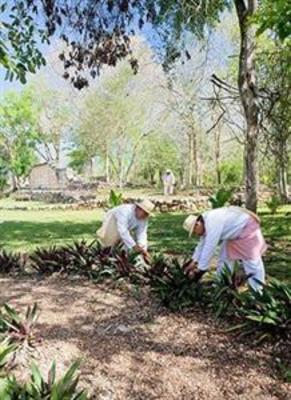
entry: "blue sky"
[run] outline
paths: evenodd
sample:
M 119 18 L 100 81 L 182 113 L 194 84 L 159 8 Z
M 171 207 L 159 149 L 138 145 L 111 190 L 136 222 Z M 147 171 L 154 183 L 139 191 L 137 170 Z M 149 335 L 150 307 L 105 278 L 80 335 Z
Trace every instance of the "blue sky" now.
M 232 52 L 232 48 L 230 43 L 228 39 L 222 31 L 219 31 L 212 35 L 212 48 L 210 52 L 210 56 L 213 60 L 213 68 L 217 68 L 217 66 L 224 67 L 227 62 L 229 56 Z M 0 94 L 2 94 L 8 90 L 18 90 L 24 87 L 20 82 L 14 80 L 13 82 L 5 81 L 5 71 L 2 66 L 0 69 Z M 146 24 L 143 29 L 140 35 L 144 37 L 149 44 L 154 48 L 158 46 L 160 41 L 157 33 L 153 30 L 149 24 Z M 53 40 L 51 45 L 44 45 L 40 43 L 39 47 L 45 57 L 51 52 L 55 45 L 55 40 Z M 198 45 L 197 41 L 192 37 L 191 40 L 190 49 Z M 222 19 L 230 17 L 225 12 Z

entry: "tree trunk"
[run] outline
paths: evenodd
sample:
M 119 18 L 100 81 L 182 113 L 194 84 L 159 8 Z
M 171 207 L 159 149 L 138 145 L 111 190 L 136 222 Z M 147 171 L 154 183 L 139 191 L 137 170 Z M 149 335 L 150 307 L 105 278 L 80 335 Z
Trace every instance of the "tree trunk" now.
M 109 183 L 110 181 L 110 163 L 108 151 L 108 147 L 106 146 L 105 164 L 105 170 L 106 182 Z
M 220 185 L 221 183 L 221 178 L 220 159 L 220 155 L 221 151 L 220 146 L 220 138 L 221 134 L 219 126 L 218 128 L 215 132 L 215 158 L 216 172 L 216 176 L 217 184 Z
M 257 150 L 259 128 L 258 123 L 258 118 L 259 108 L 257 95 L 255 61 L 255 49 L 256 39 L 254 26 L 250 24 L 249 19 L 255 12 L 257 8 L 257 0 L 235 0 L 235 4 L 239 22 L 241 37 L 238 84 L 242 103 L 244 110 L 246 122 L 245 166 L 246 170 L 246 207 L 255 212 L 257 208 L 257 187 L 258 183 Z
M 280 142 L 278 148 L 277 164 L 278 184 L 278 189 L 280 198 L 283 203 L 287 202 L 288 200 L 289 195 L 288 190 L 288 156 L 287 143 L 284 143 Z
M 189 138 L 189 146 L 188 163 L 188 180 L 187 185 L 190 189 L 192 187 L 193 183 L 193 143 L 192 136 L 190 133 Z
M 193 134 L 192 132 L 193 142 L 193 166 L 195 170 L 194 178 L 194 182 L 195 187 L 199 186 L 200 182 L 200 162 L 198 154 L 197 135 L 197 134 L 194 127 L 193 130 Z

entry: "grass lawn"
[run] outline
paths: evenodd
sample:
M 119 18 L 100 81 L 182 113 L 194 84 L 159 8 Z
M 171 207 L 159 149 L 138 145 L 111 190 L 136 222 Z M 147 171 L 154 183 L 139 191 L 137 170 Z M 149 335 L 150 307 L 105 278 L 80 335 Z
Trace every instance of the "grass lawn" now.
M 100 210 L 87 210 L 71 211 L 42 209 L 25 211 L 19 210 L 0 210 L 0 242 L 1 246 L 11 250 L 28 251 L 38 246 L 60 245 L 84 238 L 88 240 L 94 239 L 96 230 L 100 225 L 104 212 Z M 266 266 L 269 274 L 291 282 L 291 206 L 286 206 L 273 216 L 269 214 L 263 208 L 261 214 L 263 231 L 266 238 L 271 245 L 266 258 Z M 182 228 L 182 224 L 185 217 L 185 214 L 158 214 L 151 220 L 149 234 L 151 247 L 157 251 L 189 254 L 195 245 L 195 240 L 189 240 Z

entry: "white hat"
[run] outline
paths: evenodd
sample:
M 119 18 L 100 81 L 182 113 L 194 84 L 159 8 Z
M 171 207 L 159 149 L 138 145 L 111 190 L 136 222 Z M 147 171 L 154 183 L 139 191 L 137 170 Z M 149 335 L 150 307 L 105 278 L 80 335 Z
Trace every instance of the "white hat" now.
M 189 232 L 189 238 L 192 234 L 198 217 L 194 215 L 191 215 L 187 217 L 183 224 L 183 228 L 187 231 Z
M 154 211 L 155 205 L 149 200 L 146 199 L 140 202 L 135 203 L 136 205 L 137 206 L 143 210 L 149 215 L 152 215 L 153 209 Z

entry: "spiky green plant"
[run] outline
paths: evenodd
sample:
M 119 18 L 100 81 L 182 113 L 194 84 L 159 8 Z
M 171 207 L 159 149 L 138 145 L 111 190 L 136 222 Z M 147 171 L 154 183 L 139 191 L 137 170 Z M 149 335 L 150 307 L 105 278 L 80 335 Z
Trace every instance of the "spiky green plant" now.
M 37 303 L 32 306 L 28 306 L 24 316 L 20 315 L 15 309 L 8 304 L 4 304 L 0 312 L 0 337 L 8 339 L 10 343 L 14 344 L 19 348 L 30 348 L 34 347 L 39 340 L 35 337 L 34 330 L 35 324 L 38 318 L 38 314 Z
M 48 249 L 37 249 L 31 256 L 31 266 L 42 275 L 49 275 L 55 272 L 61 273 L 67 275 L 78 275 L 97 281 L 102 280 L 106 274 L 104 271 L 108 267 L 112 266 L 115 260 L 109 249 L 104 249 L 97 240 L 88 244 L 83 240 L 77 243 L 77 241 L 70 245 L 59 247 L 52 247 Z
M 259 342 L 260 341 L 273 337 L 276 335 L 284 336 L 291 339 L 291 285 L 286 284 L 275 279 L 272 279 L 269 283 L 265 285 L 261 291 L 250 290 L 244 298 L 243 306 L 240 310 L 240 314 L 244 319 L 246 333 L 255 333 Z
M 15 253 L 7 252 L 6 250 L 2 250 L 0 253 L 0 273 L 15 273 L 24 272 L 26 260 L 24 256 L 19 253 Z
M 206 293 L 206 288 L 199 282 L 195 282 L 188 277 L 184 272 L 182 265 L 178 259 L 173 259 L 162 269 L 161 265 L 159 268 L 160 274 L 154 274 L 153 272 L 150 282 L 152 290 L 160 299 L 164 305 L 175 311 L 188 307 L 199 301 L 200 302 L 204 302 Z
M 48 248 L 38 248 L 31 254 L 30 259 L 31 267 L 35 270 L 42 275 L 48 275 L 52 274 L 56 272 L 60 272 L 67 269 L 70 263 L 70 259 L 69 255 L 63 247 L 59 247 L 53 246 Z
M 31 370 L 31 377 L 29 382 L 24 383 L 18 382 L 15 376 L 8 376 L 0 380 L 0 399 L 7 400 L 87 400 L 88 398 L 86 392 L 78 389 L 79 376 L 76 374 L 79 367 L 79 362 L 74 362 L 59 380 L 56 379 L 56 365 L 53 363 L 49 372 L 47 379 L 43 377 L 38 367 L 34 363 Z
M 0 374 L 1 376 L 1 372 L 7 365 L 11 360 L 12 357 L 13 359 L 13 355 L 17 349 L 15 345 L 9 343 L 9 340 L 5 339 L 7 340 L 3 340 L 0 344 Z
M 241 271 L 237 263 L 231 271 L 226 265 L 219 274 L 213 275 L 213 278 L 211 294 L 211 306 L 215 313 L 216 317 L 224 315 L 232 314 L 242 307 L 243 295 L 240 294 L 237 289 L 243 282 L 247 280 L 246 276 L 241 275 Z
M 79 377 L 77 372 L 81 363 L 77 361 L 72 364 L 62 377 L 58 381 L 56 378 L 56 366 L 55 361 L 51 367 L 47 379 L 44 378 L 36 364 L 33 364 L 32 369 L 31 381 L 27 384 L 26 389 L 29 399 L 36 400 L 86 400 L 87 396 L 84 390 L 78 390 Z

